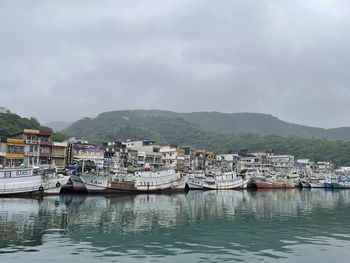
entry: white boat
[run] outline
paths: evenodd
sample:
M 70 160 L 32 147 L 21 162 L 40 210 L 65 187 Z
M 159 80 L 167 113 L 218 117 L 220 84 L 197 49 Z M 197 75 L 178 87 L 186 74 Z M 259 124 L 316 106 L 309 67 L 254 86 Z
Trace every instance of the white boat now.
M 320 179 L 310 179 L 309 182 L 311 188 L 325 188 L 325 183 L 326 181 L 322 179 L 318 180 Z
M 30 167 L 32 168 L 10 168 L 0 169 L 0 195 L 9 195 L 32 194 L 58 194 L 60 191 L 62 186 L 67 183 L 69 178 L 62 175 L 58 175 L 52 168 L 48 173 L 47 169 L 39 169 Z
M 193 190 L 203 190 L 204 182 L 204 180 L 206 177 L 204 172 L 196 172 L 189 174 L 189 175 L 187 179 L 187 185 L 188 189 Z
M 43 191 L 42 184 L 42 180 L 41 176 L 38 171 L 32 168 L 7 168 L 3 169 L 0 169 L 0 195 L 15 194 L 19 194 L 32 193 L 40 191 Z
M 103 192 L 107 190 L 110 185 L 112 180 L 112 176 L 110 175 L 90 174 L 83 174 L 79 176 L 81 180 L 84 185 L 84 188 L 88 191 L 86 192 L 92 193 Z
M 171 191 L 184 191 L 186 186 L 187 177 L 178 172 L 173 169 L 167 169 L 169 170 L 149 171 L 139 171 L 131 173 L 120 172 L 115 175 L 87 174 L 80 175 L 79 178 L 84 185 L 84 188 L 90 193 L 102 193 L 125 192 L 148 192 Z
M 69 176 L 65 176 L 56 172 L 56 169 L 45 169 L 41 171 L 40 172 L 42 180 L 42 185 L 44 194 L 51 194 L 49 195 L 59 194 L 63 186 L 66 185 L 69 179 Z
M 203 185 L 204 189 L 215 189 L 219 190 L 228 189 L 242 189 L 247 188 L 248 180 L 244 179 L 240 176 L 239 176 L 234 172 L 228 172 L 218 175 L 211 175 L 207 176 L 205 180 Z

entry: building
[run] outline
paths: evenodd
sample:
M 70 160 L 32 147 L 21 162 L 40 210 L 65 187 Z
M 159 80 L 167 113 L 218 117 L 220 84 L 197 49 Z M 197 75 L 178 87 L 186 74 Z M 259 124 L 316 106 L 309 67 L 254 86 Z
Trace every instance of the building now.
M 135 165 L 144 166 L 147 164 L 154 167 L 154 168 L 158 168 L 163 165 L 162 158 L 162 153 L 160 153 L 161 146 L 157 145 L 154 141 L 148 140 L 144 140 L 142 141 L 129 141 L 123 142 L 123 143 L 128 151 L 132 150 L 137 151 L 137 155 L 135 157 L 135 153 L 132 155 L 133 159 L 133 161 Z
M 5 167 L 17 167 L 24 163 L 24 159 L 25 155 L 24 154 L 25 142 L 23 139 L 11 138 L 7 138 L 6 141 L 7 146 L 6 147 L 5 163 Z
M 46 164 L 55 164 L 63 168 L 66 164 L 66 152 L 67 144 L 58 143 L 51 141 L 52 131 L 24 129 L 23 132 L 17 133 L 6 139 L 1 141 L 0 158 L 0 163 L 5 167 L 17 167 L 24 163 L 31 166 L 38 166 Z
M 329 174 L 333 172 L 334 171 L 334 167 L 332 163 L 330 162 L 325 161 L 321 161 L 316 163 L 315 163 L 313 168 L 314 172 L 314 173 L 319 174 Z
M 62 168 L 66 167 L 67 163 L 66 162 L 67 149 L 68 145 L 67 143 L 53 142 L 52 151 L 52 163 L 56 165 L 58 168 Z
M 206 150 L 193 150 L 191 154 L 191 160 L 192 168 L 196 169 L 197 170 L 204 170 L 209 169 L 215 165 L 215 162 L 216 160 L 214 152 Z
M 313 170 L 314 162 L 309 159 L 297 159 L 296 164 L 296 169 L 298 169 L 300 173 L 306 176 L 312 174 L 313 172 Z
M 104 164 L 106 168 L 111 168 L 112 165 L 117 164 L 118 164 L 125 167 L 127 166 L 129 161 L 128 150 L 126 149 L 126 145 L 119 141 L 115 141 L 113 142 L 107 142 L 103 143 L 103 147 L 105 148 L 104 159 Z
M 240 157 L 238 154 L 220 154 L 216 155 L 216 162 L 217 166 L 222 168 L 228 171 L 237 171 L 237 167 Z
M 245 172 L 250 172 L 260 174 L 266 174 L 270 173 L 274 170 L 273 165 L 273 164 L 268 161 L 266 153 L 251 153 L 240 157 L 237 167 L 237 171 L 240 173 L 244 171 Z
M 101 170 L 104 166 L 104 157 L 105 151 L 104 147 L 97 147 L 93 145 L 89 144 L 84 144 L 76 143 L 72 144 L 68 144 L 67 155 L 68 164 L 76 164 L 82 162 L 90 161 L 94 162 Z
M 176 145 L 169 145 L 167 146 L 163 146 L 160 148 L 160 152 L 162 155 L 162 159 L 163 165 L 169 167 L 174 168 L 178 170 L 184 170 L 185 166 L 185 149 L 177 147 Z
M 6 139 L 4 139 L 0 138 L 0 168 L 3 168 L 5 165 L 6 156 L 7 150 L 7 146 Z
M 271 155 L 267 156 L 268 163 L 269 161 L 273 166 L 275 171 L 283 173 L 287 173 L 291 171 L 295 167 L 294 160 L 294 156 L 290 155 Z

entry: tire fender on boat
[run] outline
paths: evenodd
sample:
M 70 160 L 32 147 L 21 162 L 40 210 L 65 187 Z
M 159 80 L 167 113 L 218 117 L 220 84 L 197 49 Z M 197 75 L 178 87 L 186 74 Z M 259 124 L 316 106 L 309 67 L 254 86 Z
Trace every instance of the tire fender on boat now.
M 40 192 L 43 192 L 44 190 L 43 186 L 40 186 L 39 189 Z
M 60 182 L 57 182 L 56 185 L 56 187 L 60 187 L 61 186 Z

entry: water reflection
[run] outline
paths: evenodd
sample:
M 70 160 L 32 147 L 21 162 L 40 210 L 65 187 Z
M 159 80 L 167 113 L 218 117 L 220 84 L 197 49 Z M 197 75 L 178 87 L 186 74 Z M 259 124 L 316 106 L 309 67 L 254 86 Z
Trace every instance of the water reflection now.
M 55 249 L 66 255 L 88 255 L 98 258 L 113 258 L 117 256 L 121 259 L 136 258 L 157 260 L 158 257 L 192 259 L 207 261 L 220 261 L 228 259 L 243 260 L 286 259 L 296 255 L 295 250 L 303 256 L 303 247 L 323 248 L 329 252 L 345 244 L 350 244 L 350 229 L 347 223 L 350 218 L 350 190 L 326 191 L 322 189 L 282 191 L 225 191 L 191 192 L 187 194 L 165 195 L 130 195 L 110 197 L 98 196 L 75 196 L 45 197 L 40 199 L 0 198 L 0 253 L 43 252 L 43 247 L 49 246 L 45 250 Z

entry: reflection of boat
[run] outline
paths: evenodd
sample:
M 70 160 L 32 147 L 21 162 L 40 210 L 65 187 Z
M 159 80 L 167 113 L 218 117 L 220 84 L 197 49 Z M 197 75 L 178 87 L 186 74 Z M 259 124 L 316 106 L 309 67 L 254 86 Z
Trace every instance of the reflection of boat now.
M 234 172 L 226 172 L 228 173 L 223 173 L 219 175 L 209 175 L 204 179 L 203 186 L 204 189 L 214 189 L 218 190 L 231 189 L 242 189 L 247 188 L 247 186 L 248 180 L 243 179 L 241 176 L 236 176 L 238 175 Z

